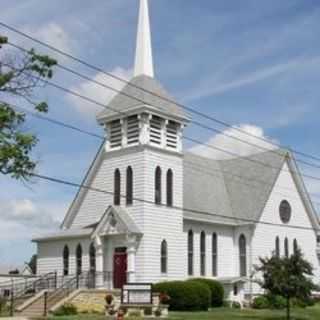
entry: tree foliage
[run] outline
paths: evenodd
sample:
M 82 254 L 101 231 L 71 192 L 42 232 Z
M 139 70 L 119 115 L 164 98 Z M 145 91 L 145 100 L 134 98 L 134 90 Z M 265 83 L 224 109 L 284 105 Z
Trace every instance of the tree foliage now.
M 274 255 L 270 258 L 260 258 L 261 265 L 256 267 L 256 271 L 261 272 L 262 274 L 262 279 L 259 283 L 263 289 L 265 289 L 269 294 L 281 296 L 285 298 L 287 303 L 287 319 L 290 319 L 290 301 L 294 298 L 305 301 L 310 299 L 312 290 L 316 287 L 312 282 L 313 270 L 312 266 L 305 258 L 298 247 L 290 257 L 278 257 Z
M 37 137 L 33 134 L 24 130 L 24 126 L 26 119 L 26 115 L 18 111 L 11 105 L 7 101 L 13 98 L 22 98 L 34 107 L 36 111 L 43 113 L 48 112 L 48 106 L 46 102 L 35 100 L 34 93 L 35 89 L 45 85 L 45 80 L 52 78 L 53 74 L 53 68 L 58 62 L 46 55 L 37 54 L 35 50 L 31 50 L 20 55 L 11 52 L 4 56 L 0 56 L 0 123 L 0 173 L 10 176 L 17 179 L 26 180 L 30 177 L 36 166 L 36 162 L 31 157 L 31 152 L 38 141 Z M 0 49 L 3 49 L 8 43 L 8 39 L 0 34 Z M 1 100 L 4 96 L 5 101 Z
M 37 256 L 35 253 L 30 259 L 29 263 L 28 261 L 28 266 L 29 266 L 33 274 L 37 274 Z

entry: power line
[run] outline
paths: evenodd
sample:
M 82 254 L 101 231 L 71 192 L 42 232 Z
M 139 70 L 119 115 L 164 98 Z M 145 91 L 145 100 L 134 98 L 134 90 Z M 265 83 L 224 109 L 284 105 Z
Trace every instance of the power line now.
M 138 102 L 145 104 L 146 102 L 143 100 L 126 93 L 111 86 L 91 78 L 77 71 L 58 63 L 56 66 L 63 70 L 79 77 L 85 80 L 113 91 L 119 94 L 135 100 Z M 213 127 L 208 126 L 200 122 L 193 120 L 189 121 L 199 127 L 210 131 L 216 133 L 223 135 L 229 138 L 259 149 L 263 151 L 268 151 L 272 152 L 276 154 L 281 154 L 276 150 L 272 150 L 272 149 L 255 144 L 240 138 L 226 133 L 223 131 Z M 300 159 L 296 159 L 296 161 L 308 166 L 315 168 L 320 169 L 320 165 L 318 165 Z M 127 114 L 109 106 L 108 105 L 108 109 L 112 110 L 112 111 L 121 115 L 127 116 Z M 10 42 L 8 44 L 24 52 L 28 52 L 28 50 Z M 268 144 L 273 145 L 272 142 Z M 153 95 L 158 96 L 154 93 Z
M 231 128 L 246 135 L 254 138 L 274 145 L 280 148 L 288 149 L 292 152 L 312 159 L 320 162 L 320 157 L 312 155 L 306 153 L 289 147 L 285 147 L 262 137 L 259 137 L 251 133 L 245 131 L 226 122 L 198 111 L 193 108 L 187 106 L 167 98 L 159 95 L 146 89 L 133 84 L 126 80 L 89 63 L 81 59 L 63 51 L 47 43 L 29 35 L 5 23 L 0 21 L 0 25 L 10 30 L 11 31 L 29 39 L 56 52 L 73 60 L 90 68 L 94 70 L 102 73 L 117 80 L 122 82 L 135 88 L 150 94 L 156 96 L 161 99 L 174 104 L 190 112 L 207 119 L 224 126 L 225 127 Z
M 206 211 L 199 210 L 193 209 L 177 206 L 167 207 L 167 205 L 161 203 L 160 206 L 172 209 L 180 210 L 188 212 L 200 214 L 205 215 L 212 217 L 222 218 L 228 220 L 235 220 L 238 222 L 240 221 L 244 223 L 251 223 L 268 225 L 273 226 L 277 226 L 285 228 L 290 228 L 302 230 L 312 230 L 318 232 L 320 229 L 313 228 L 293 225 L 287 225 L 268 222 L 252 219 L 236 217 L 227 216 Z M 110 195 L 114 195 L 116 193 L 98 188 L 88 186 L 83 183 L 78 183 L 65 180 L 40 174 L 32 173 L 30 175 L 37 178 L 55 183 L 62 184 L 68 186 L 89 190 L 95 192 L 102 193 Z M 150 204 L 154 205 L 155 203 L 152 201 L 134 197 L 133 200 L 138 202 Z M 120 198 L 126 198 L 126 196 L 120 194 Z
M 45 116 L 33 111 L 23 107 L 1 100 L 0 99 L 0 103 L 5 104 L 10 106 L 18 111 L 24 112 L 38 119 L 46 121 L 50 123 L 64 127 L 93 137 L 98 138 L 103 140 L 105 138 L 102 136 L 97 134 L 90 131 L 85 130 L 71 124 L 68 124 L 59 120 L 51 118 L 52 117 Z
M 53 124 L 85 134 L 105 141 L 105 138 L 101 135 L 96 134 L 82 129 L 73 125 L 68 124 L 59 120 L 40 115 L 40 114 L 32 111 L 26 108 L 1 100 L 0 99 L 0 103 L 6 104 L 19 111 L 20 110 L 40 120 L 48 121 Z M 242 180 L 256 182 L 262 185 L 272 187 L 274 184 L 268 184 L 261 180 L 257 179 L 250 178 L 235 174 L 229 171 L 223 170 L 216 170 L 211 168 L 209 171 L 207 167 L 201 166 L 185 159 L 184 160 L 184 164 L 188 164 L 190 169 L 191 168 L 200 172 L 205 173 L 217 178 L 224 179 L 220 175 L 212 174 L 212 171 L 218 172 L 229 176 L 238 178 Z M 285 197 L 293 199 L 297 199 L 297 197 L 293 197 L 289 195 L 285 195 L 282 193 L 275 191 L 276 193 Z M 296 191 L 290 188 L 281 186 L 276 187 L 280 189 L 285 189 L 289 191 Z M 239 184 L 243 184 L 251 187 L 256 185 L 245 183 L 237 182 Z M 320 203 L 313 201 L 314 204 L 320 205 Z M 317 197 L 320 197 L 318 193 L 313 195 Z
M 104 108 L 115 112 L 126 117 L 127 113 L 118 110 L 106 104 L 101 103 L 93 99 L 76 92 L 70 89 L 64 87 L 52 81 L 44 80 L 29 73 L 28 75 L 37 79 L 53 87 L 71 95 L 78 97 L 84 100 Z M 279 168 L 273 166 L 257 160 L 247 157 L 243 157 L 238 154 L 212 145 L 206 144 L 202 142 L 195 139 L 183 136 L 183 138 L 197 144 L 205 146 L 236 157 L 255 163 L 259 164 L 263 166 L 278 170 Z M 309 179 L 320 181 L 320 177 L 309 175 L 303 174 L 299 172 L 289 169 L 291 170 L 283 170 L 288 172 L 297 174 Z M 15 68 L 6 64 L 2 64 L 14 70 L 16 70 Z M 269 150 L 270 152 L 273 150 Z

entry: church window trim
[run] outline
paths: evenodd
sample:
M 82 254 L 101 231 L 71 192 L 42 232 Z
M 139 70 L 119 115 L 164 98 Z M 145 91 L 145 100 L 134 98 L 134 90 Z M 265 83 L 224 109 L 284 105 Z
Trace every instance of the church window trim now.
M 193 276 L 194 272 L 194 235 L 193 230 L 189 230 L 188 233 L 188 274 L 189 276 Z
M 284 249 L 285 257 L 288 258 L 289 256 L 289 242 L 287 237 L 286 236 L 284 243 Z
M 64 276 L 68 276 L 69 274 L 69 261 L 70 253 L 68 245 L 65 245 L 63 251 L 63 274 Z
M 246 238 L 244 234 L 241 234 L 239 238 L 239 256 L 240 272 L 240 276 L 243 277 L 247 276 L 247 247 L 246 249 L 247 243 Z
M 127 169 L 126 176 L 126 205 L 132 205 L 133 203 L 133 171 L 131 166 L 130 165 Z
M 160 260 L 161 268 L 161 273 L 163 274 L 167 274 L 168 270 L 168 247 L 166 239 L 161 242 L 161 262 Z
M 78 244 L 76 250 L 76 274 L 79 275 L 82 273 L 82 259 L 83 253 L 81 244 Z
M 173 173 L 172 169 L 169 169 L 167 172 L 167 205 L 168 207 L 172 207 L 173 205 Z
M 203 230 L 200 235 L 200 274 L 201 276 L 205 276 L 206 274 L 206 234 Z
M 279 258 L 280 256 L 280 240 L 279 236 L 277 236 L 275 242 L 275 256 Z
M 121 202 L 121 174 L 119 169 L 116 169 L 114 173 L 114 205 L 115 205 L 119 206 Z
M 155 204 L 161 205 L 162 201 L 162 185 L 161 181 L 162 177 L 162 171 L 159 165 L 156 169 L 155 172 Z
M 90 271 L 91 273 L 95 273 L 96 271 L 96 249 L 94 243 L 91 243 L 89 249 L 89 265 Z
M 297 254 L 298 250 L 299 252 L 299 247 L 297 239 L 295 238 L 293 241 L 293 248 L 294 254 Z
M 218 238 L 217 233 L 214 232 L 212 235 L 212 275 L 213 277 L 217 277 L 218 273 Z

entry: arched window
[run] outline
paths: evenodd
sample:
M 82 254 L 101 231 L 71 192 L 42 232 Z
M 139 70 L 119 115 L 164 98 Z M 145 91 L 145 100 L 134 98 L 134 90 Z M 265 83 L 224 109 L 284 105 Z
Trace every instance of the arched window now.
M 217 235 L 218 234 L 214 233 L 212 235 L 212 276 L 216 277 L 218 272 L 217 273 L 218 255 L 218 242 Z
M 296 254 L 297 253 L 299 248 L 298 245 L 297 239 L 294 239 L 293 244 L 294 253 Z
M 289 255 L 289 245 L 288 238 L 285 238 L 284 245 L 285 257 L 287 257 L 288 259 Z
M 191 276 L 193 275 L 193 269 L 194 245 L 194 240 L 193 231 L 191 230 L 189 230 L 188 235 L 188 275 Z
M 240 276 L 244 276 L 243 277 L 247 275 L 247 261 L 246 250 L 246 239 L 244 235 L 242 234 L 239 238 L 239 251 L 240 269 Z
M 114 205 L 120 205 L 121 197 L 121 177 L 120 170 L 118 169 L 116 169 L 114 173 Z
M 128 205 L 132 205 L 133 201 L 133 172 L 131 167 L 130 166 L 127 168 L 126 183 L 126 204 Z
M 168 251 L 167 244 L 166 240 L 163 240 L 161 244 L 161 273 L 167 273 L 167 265 L 168 261 L 167 252 Z
M 65 276 L 69 275 L 69 249 L 67 245 L 66 244 L 63 250 L 63 275 Z
M 90 272 L 91 272 L 95 273 L 96 269 L 96 250 L 94 244 L 95 243 L 91 243 L 89 250 L 89 256 Z
M 278 257 L 279 259 L 280 255 L 280 240 L 278 236 L 276 237 L 275 246 L 275 253 L 276 257 Z
M 80 244 L 79 243 L 76 249 L 76 272 L 77 274 L 81 274 L 82 272 L 82 248 Z
M 200 272 L 201 276 L 205 276 L 206 270 L 206 235 L 204 231 L 202 231 L 200 237 Z
M 173 173 L 171 169 L 170 168 L 167 172 L 167 206 L 172 207 L 173 205 Z
M 161 204 L 161 177 L 162 173 L 161 172 L 161 168 L 158 166 L 155 171 L 155 203 L 157 204 Z

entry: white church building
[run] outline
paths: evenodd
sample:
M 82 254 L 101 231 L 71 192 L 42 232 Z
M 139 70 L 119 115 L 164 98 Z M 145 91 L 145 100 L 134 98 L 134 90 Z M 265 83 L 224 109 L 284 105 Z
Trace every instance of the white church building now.
M 315 283 L 320 283 L 320 242 L 319 221 L 292 154 L 288 150 L 278 149 L 258 153 L 254 155 L 224 160 L 213 160 L 184 150 L 182 142 L 183 131 L 191 120 L 190 116 L 167 92 L 154 76 L 148 5 L 147 0 L 141 0 L 140 7 L 134 77 L 97 117 L 98 124 L 104 127 L 106 137 L 82 183 L 89 188 L 80 188 L 65 217 L 60 230 L 36 239 L 38 254 L 37 271 L 42 275 L 56 270 L 60 276 L 68 276 L 89 271 L 103 274 L 100 280 L 100 287 L 121 288 L 124 283 L 146 283 L 202 277 L 217 279 L 223 283 L 230 299 L 259 292 L 259 287 L 255 284 L 254 265 L 259 263 L 259 258 L 273 254 L 290 255 L 297 244 L 314 268 Z

